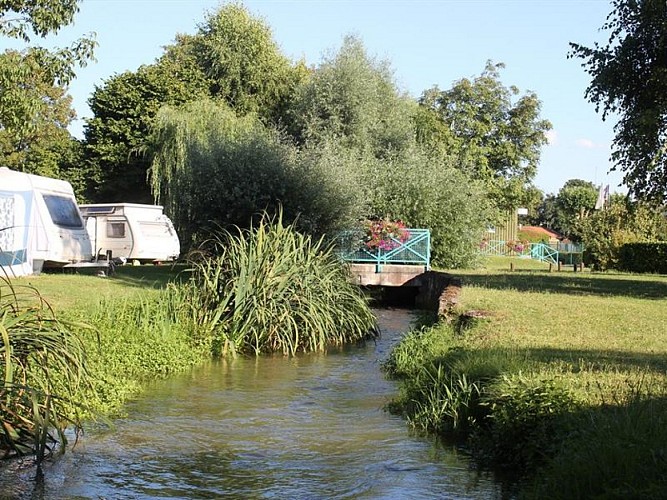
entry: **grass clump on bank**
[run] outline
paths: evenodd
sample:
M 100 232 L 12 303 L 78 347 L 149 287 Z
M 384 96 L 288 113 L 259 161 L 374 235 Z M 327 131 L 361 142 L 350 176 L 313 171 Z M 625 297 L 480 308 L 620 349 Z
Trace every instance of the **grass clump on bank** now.
M 325 248 L 322 240 L 315 241 L 297 231 L 291 226 L 284 226 L 280 215 L 274 222 L 264 217 L 255 228 L 235 234 L 223 232 L 213 246 L 213 256 L 195 264 L 191 286 L 192 301 L 199 304 L 203 314 L 199 320 L 212 332 L 214 353 L 223 354 L 279 352 L 292 355 L 299 351 L 323 351 L 330 345 L 339 345 L 364 339 L 375 330 L 375 318 L 359 288 L 349 281 L 346 270 L 330 248 Z
M 70 425 L 79 430 L 81 423 L 78 405 L 73 403 L 81 393 L 88 388 L 89 376 L 84 363 L 84 346 L 66 325 L 56 319 L 53 312 L 33 287 L 12 284 L 6 277 L 0 277 L 0 401 L 0 458 L 8 458 L 29 453 L 35 453 L 39 464 L 47 454 L 53 451 L 57 442 L 68 442 L 63 431 Z
M 396 348 L 385 366 L 390 374 L 403 380 L 401 394 L 389 407 L 404 414 L 415 428 L 462 440 L 483 465 L 508 470 L 522 478 L 520 496 L 527 498 L 667 498 L 667 482 L 663 475 L 667 462 L 667 340 L 663 331 L 667 319 L 667 277 L 611 274 L 486 271 L 465 272 L 461 303 L 468 309 L 492 311 L 494 315 L 461 332 L 451 325 L 441 324 L 409 334 Z

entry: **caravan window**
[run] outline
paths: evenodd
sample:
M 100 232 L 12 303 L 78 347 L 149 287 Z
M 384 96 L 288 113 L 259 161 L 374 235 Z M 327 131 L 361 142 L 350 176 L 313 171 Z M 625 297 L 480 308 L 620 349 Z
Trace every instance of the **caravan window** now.
M 74 199 L 72 198 L 62 196 L 47 194 L 42 195 L 52 220 L 54 224 L 62 227 L 75 228 L 82 228 L 83 224 Z
M 125 222 L 107 222 L 107 237 L 112 238 L 124 238 L 126 233 L 125 228 Z

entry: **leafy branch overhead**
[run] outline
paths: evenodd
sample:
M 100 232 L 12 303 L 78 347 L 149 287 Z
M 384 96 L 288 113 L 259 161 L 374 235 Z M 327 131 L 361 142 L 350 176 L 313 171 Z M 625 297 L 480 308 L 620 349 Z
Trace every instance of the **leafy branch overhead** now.
M 667 59 L 667 3 L 661 0 L 613 0 L 612 10 L 601 30 L 610 33 L 606 45 L 595 44 L 591 48 L 572 42 L 569 57 L 583 59 L 582 65 L 592 79 L 586 91 L 586 98 L 596 106 L 596 111 L 601 112 L 603 120 L 618 114 L 618 121 L 614 127 L 615 135 L 612 156 L 616 168 L 624 172 L 624 182 L 635 196 L 664 203 L 667 199 Z
M 27 44 L 22 50 L 7 49 L 0 56 L 0 129 L 0 152 L 4 157 L 4 163 L 25 171 L 29 157 L 36 158 L 35 149 L 44 149 L 44 145 L 33 139 L 37 136 L 49 136 L 54 126 L 64 133 L 55 135 L 69 137 L 66 129 L 74 115 L 70 105 L 71 100 L 64 96 L 67 86 L 75 77 L 75 67 L 83 67 L 92 59 L 96 43 L 92 35 L 81 38 L 68 47 L 51 50 L 31 44 L 34 37 L 42 38 L 50 34 L 55 34 L 62 27 L 71 23 L 78 9 L 78 0 L 1 0 L 0 5 L 0 35 L 20 40 Z M 63 113 L 54 109 L 66 102 L 69 111 Z M 7 156 L 13 155 L 23 159 L 18 163 Z M 61 114 L 58 120 L 53 119 L 56 114 Z

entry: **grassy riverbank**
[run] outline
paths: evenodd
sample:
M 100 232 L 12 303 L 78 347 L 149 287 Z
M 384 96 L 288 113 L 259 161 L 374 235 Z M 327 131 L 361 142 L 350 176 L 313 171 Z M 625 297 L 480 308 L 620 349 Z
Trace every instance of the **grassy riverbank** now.
M 415 427 L 465 440 L 482 463 L 523 473 L 522 495 L 529 498 L 667 498 L 667 481 L 663 476 L 667 461 L 667 277 L 573 272 L 548 273 L 515 259 L 514 272 L 510 272 L 509 260 L 493 259 L 491 268 L 463 273 L 462 310 L 484 311 L 486 319 L 474 319 L 458 325 L 440 325 L 410 334 L 396 349 L 387 365 L 389 372 L 405 380 L 403 394 L 392 406 L 406 414 Z
M 180 302 L 177 289 L 168 285 L 183 278 L 186 267 L 156 266 L 122 266 L 110 277 L 99 277 L 91 275 L 43 274 L 14 280 L 14 286 L 33 286 L 55 312 L 56 318 L 72 326 L 68 326 L 83 343 L 87 356 L 87 364 L 92 385 L 80 400 L 88 410 L 93 413 L 112 414 L 121 410 L 123 404 L 141 391 L 145 382 L 187 369 L 210 359 L 210 343 L 198 338 L 187 314 L 179 314 Z
M 190 270 L 161 267 L 121 267 L 110 277 L 63 275 L 47 275 L 0 281 L 0 381 L 0 458 L 37 452 L 39 462 L 46 451 L 65 439 L 62 431 L 67 427 L 79 428 L 82 420 L 96 414 L 114 414 L 129 399 L 141 391 L 146 382 L 178 372 L 216 356 L 259 355 L 281 351 L 284 355 L 326 350 L 328 346 L 351 343 L 375 335 L 376 320 L 361 290 L 349 281 L 346 271 L 331 249 L 285 225 L 278 216 L 275 220 L 263 219 L 251 230 L 234 234 L 223 232 L 208 244 Z

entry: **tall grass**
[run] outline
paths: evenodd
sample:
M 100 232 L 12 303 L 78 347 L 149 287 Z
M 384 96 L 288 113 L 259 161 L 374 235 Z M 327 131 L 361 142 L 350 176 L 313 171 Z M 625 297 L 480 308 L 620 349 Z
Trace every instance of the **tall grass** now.
M 621 405 L 606 405 L 597 409 L 589 409 L 576 414 L 569 434 L 558 434 L 565 437 L 557 454 L 533 478 L 524 488 L 522 497 L 529 499 L 549 498 L 554 499 L 596 498 L 617 499 L 639 498 L 646 499 L 667 499 L 667 479 L 664 474 L 667 468 L 667 400 L 665 396 L 649 396 L 638 393 L 633 400 Z
M 201 303 L 201 323 L 208 326 L 214 337 L 214 351 L 223 355 L 245 353 L 281 352 L 292 355 L 299 351 L 323 351 L 330 345 L 338 345 L 363 339 L 375 330 L 375 319 L 361 291 L 349 281 L 347 272 L 330 248 L 325 247 L 323 240 L 315 240 L 296 231 L 292 225 L 283 225 L 281 214 L 274 219 L 264 218 L 251 230 L 239 230 L 237 234 L 223 232 L 209 245 L 212 255 L 196 262 L 194 266 L 194 284 L 191 289 L 196 296 L 193 301 Z
M 8 279 L 0 277 L 0 392 L 0 457 L 9 457 L 35 453 L 39 464 L 46 455 L 54 450 L 58 441 L 64 445 L 67 441 L 64 430 L 71 425 L 80 430 L 80 421 L 74 401 L 88 382 L 83 345 L 68 326 L 57 320 L 49 306 L 33 287 L 13 285 Z

